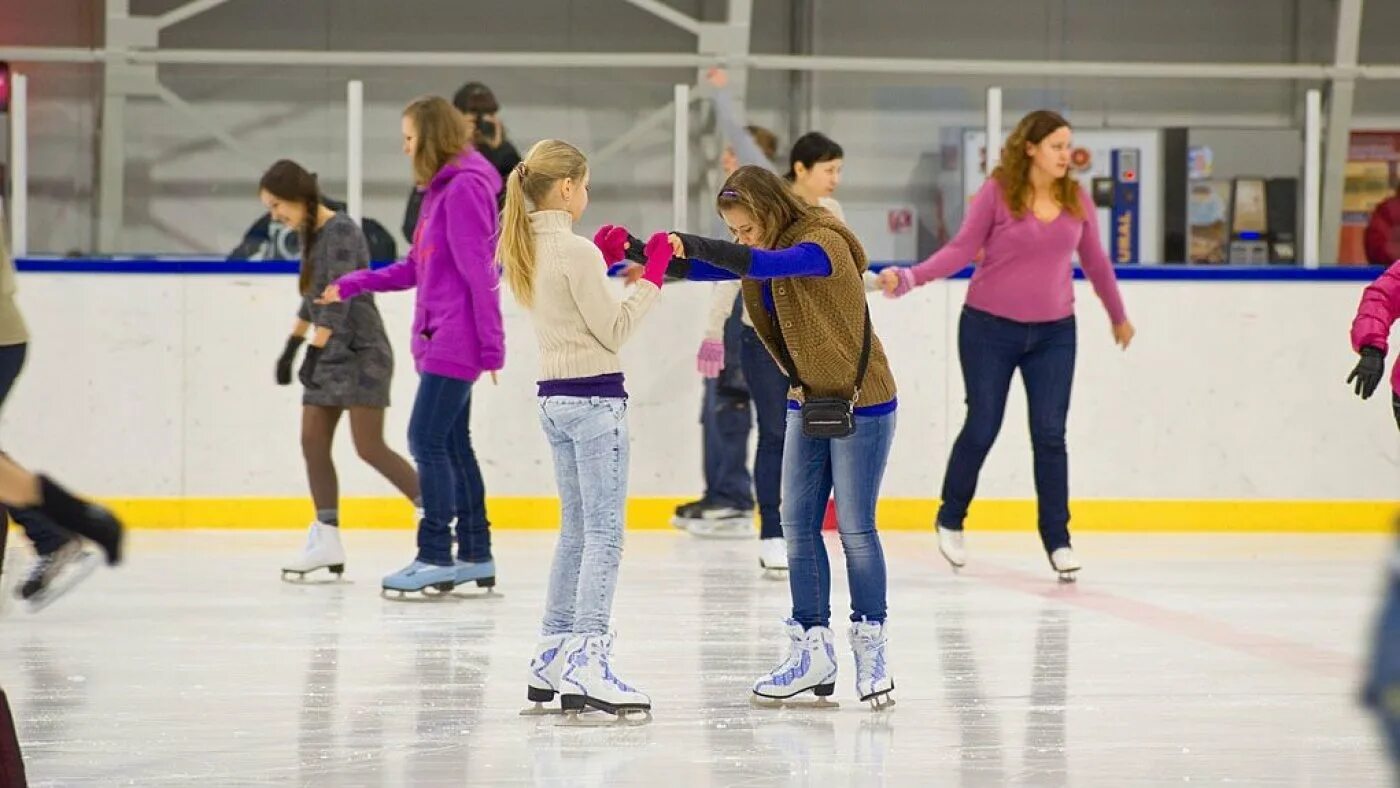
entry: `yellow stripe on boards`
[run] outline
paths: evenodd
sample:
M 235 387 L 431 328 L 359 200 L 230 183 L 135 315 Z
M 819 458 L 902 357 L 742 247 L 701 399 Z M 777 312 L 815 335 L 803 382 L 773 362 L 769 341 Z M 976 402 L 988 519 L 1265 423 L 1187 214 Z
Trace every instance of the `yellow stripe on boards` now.
M 1392 531 L 1397 510 L 1393 503 L 1375 501 L 1189 500 L 1081 500 L 1072 502 L 1072 530 L 1152 533 L 1187 532 L 1236 532 L 1369 533 Z M 106 500 L 129 525 L 136 528 L 276 529 L 305 527 L 315 515 L 310 501 L 304 498 L 139 498 Z M 556 497 L 503 497 L 489 499 L 488 507 L 493 527 L 500 529 L 557 529 L 560 518 Z M 343 501 L 340 520 L 348 528 L 405 529 L 415 526 L 412 506 L 397 498 L 354 498 Z M 1032 500 L 987 500 L 974 503 L 967 524 L 970 529 L 992 531 L 1034 531 L 1037 507 Z M 881 530 L 929 531 L 937 506 L 936 499 L 882 499 L 878 506 L 878 525 Z M 632 498 L 628 502 L 627 520 L 630 530 L 667 529 L 678 498 Z

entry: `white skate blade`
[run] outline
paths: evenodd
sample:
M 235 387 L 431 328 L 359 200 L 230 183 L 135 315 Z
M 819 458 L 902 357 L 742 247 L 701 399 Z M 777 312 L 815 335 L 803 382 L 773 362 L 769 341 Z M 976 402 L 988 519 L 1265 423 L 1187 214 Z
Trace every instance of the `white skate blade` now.
M 878 693 L 861 698 L 862 702 L 868 703 L 872 711 L 876 712 L 880 712 L 888 710 L 896 705 L 896 700 L 892 697 L 893 687 L 889 691 Z
M 839 703 L 823 696 L 814 696 L 804 697 L 800 694 L 783 699 L 751 694 L 750 702 L 753 707 L 768 710 L 829 711 L 839 709 Z
M 454 583 L 445 582 L 426 586 L 420 589 L 406 590 L 387 588 L 381 588 L 381 597 L 389 601 L 412 602 L 420 603 L 429 602 L 437 602 L 462 598 L 462 596 L 453 594 Z
M 778 569 L 763 567 L 762 576 L 763 579 L 773 581 L 784 581 L 788 580 L 789 574 L 789 569 Z
M 622 708 L 615 712 L 607 712 L 590 706 L 582 710 L 574 710 L 562 711 L 563 717 L 558 723 L 559 727 L 632 727 L 648 724 L 653 720 L 650 709 L 630 708 Z
M 324 585 L 351 582 L 343 580 L 344 564 L 334 564 L 315 567 L 305 570 L 282 568 L 281 573 L 282 581 L 293 584 L 304 585 Z M 327 576 L 308 579 L 307 576 L 321 570 L 326 570 Z
M 68 564 L 65 570 L 44 589 L 26 600 L 30 613 L 37 613 L 52 604 L 92 574 L 99 565 L 101 560 L 95 552 L 84 550 Z
M 533 706 L 520 711 L 519 716 L 525 717 L 548 716 L 558 716 L 564 713 L 563 708 L 557 705 L 553 707 L 546 706 L 544 702 L 535 702 Z M 557 700 L 549 702 L 557 704 Z
M 711 539 L 750 539 L 756 537 L 756 530 L 751 517 L 710 520 L 702 519 L 690 519 L 686 521 L 685 530 L 696 537 Z
M 1075 583 L 1077 579 L 1078 568 L 1074 569 L 1068 570 L 1057 570 L 1058 581 L 1061 583 Z

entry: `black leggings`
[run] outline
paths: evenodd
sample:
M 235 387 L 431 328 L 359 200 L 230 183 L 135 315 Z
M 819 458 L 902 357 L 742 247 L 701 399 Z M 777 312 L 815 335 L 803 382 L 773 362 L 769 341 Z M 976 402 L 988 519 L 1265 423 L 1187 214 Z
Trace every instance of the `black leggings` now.
M 3 562 L 4 550 L 8 529 L 9 515 L 22 526 L 37 552 L 42 555 L 53 552 L 74 537 L 59 528 L 35 510 L 15 510 L 11 513 L 0 503 L 0 563 Z M 27 353 L 27 344 L 19 344 L 0 347 L 0 408 L 4 404 L 24 364 Z
M 1397 427 L 1400 428 L 1400 393 L 1392 393 L 1392 400 L 1393 412 L 1397 423 Z

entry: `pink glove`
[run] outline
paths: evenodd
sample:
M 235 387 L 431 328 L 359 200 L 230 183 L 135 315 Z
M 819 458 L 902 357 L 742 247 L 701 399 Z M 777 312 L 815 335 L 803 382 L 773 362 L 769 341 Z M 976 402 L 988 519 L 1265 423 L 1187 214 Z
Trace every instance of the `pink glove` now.
M 604 225 L 595 234 L 593 241 L 602 253 L 606 264 L 610 266 L 624 259 L 626 252 L 628 233 L 625 228 L 611 225 Z
M 703 340 L 697 355 L 697 369 L 704 378 L 711 379 L 719 377 L 724 366 L 725 354 L 724 344 L 721 340 L 707 339 Z
M 912 270 L 907 267 L 899 267 L 894 271 L 898 277 L 898 282 L 893 292 L 886 293 L 887 297 L 892 298 L 900 298 L 912 291 L 916 285 L 915 278 Z
M 664 232 L 657 232 L 650 237 L 644 249 L 644 253 L 647 261 L 642 278 L 651 282 L 659 288 L 663 286 L 664 278 L 674 253 L 668 234 Z

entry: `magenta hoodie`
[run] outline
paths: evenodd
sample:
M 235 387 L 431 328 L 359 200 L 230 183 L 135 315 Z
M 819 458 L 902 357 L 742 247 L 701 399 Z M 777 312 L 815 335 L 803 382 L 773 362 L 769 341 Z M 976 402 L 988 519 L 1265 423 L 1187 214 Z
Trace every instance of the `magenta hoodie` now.
M 471 149 L 440 168 L 427 187 L 412 244 L 406 259 L 380 269 L 356 271 L 337 280 L 342 300 L 367 291 L 383 292 L 417 288 L 411 349 L 418 371 L 473 382 L 482 372 L 502 370 L 505 361 L 504 334 L 499 295 L 499 278 L 493 257 L 498 225 L 496 196 L 503 182 L 494 167 L 479 153 Z
M 1388 353 L 1388 337 L 1391 326 L 1400 316 L 1400 261 L 1396 261 L 1372 283 L 1365 288 L 1351 330 L 1352 349 L 1359 352 L 1362 347 L 1370 346 L 1378 349 L 1384 354 Z M 1400 396 L 1400 363 L 1392 367 L 1391 384 L 1393 392 Z

